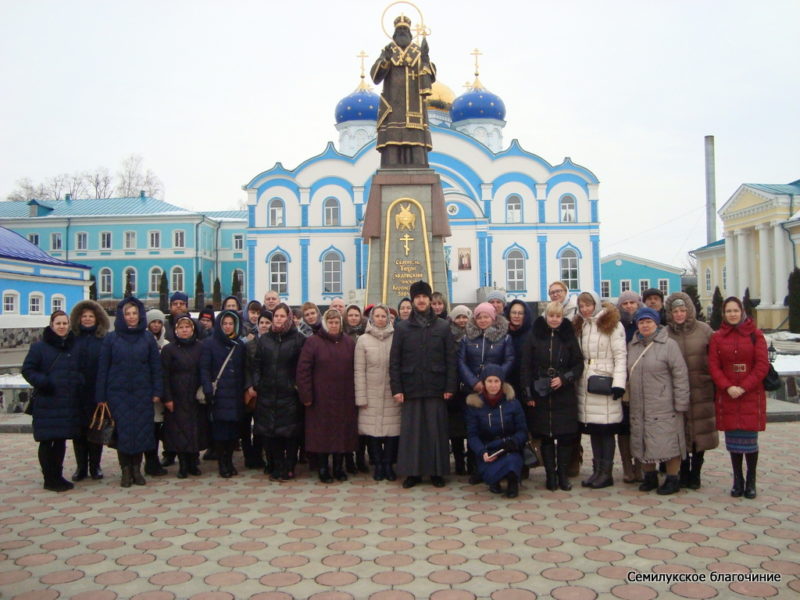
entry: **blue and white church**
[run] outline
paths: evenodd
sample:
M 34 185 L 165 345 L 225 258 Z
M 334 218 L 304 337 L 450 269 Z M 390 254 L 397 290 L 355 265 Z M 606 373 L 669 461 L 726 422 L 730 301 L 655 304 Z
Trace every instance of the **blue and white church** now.
M 600 288 L 598 179 L 590 170 L 566 158 L 556 166 L 524 148 L 516 139 L 505 147 L 502 133 L 506 123 L 506 108 L 502 98 L 486 89 L 476 74 L 474 84 L 458 97 L 446 86 L 437 81 L 427 102 L 433 143 L 429 164 L 441 177 L 452 234 L 445 242 L 448 290 L 443 290 L 453 303 L 473 303 L 481 299 L 481 291 L 490 288 L 506 289 L 507 297 L 533 301 L 547 298 L 548 281 L 563 280 L 572 291 Z M 371 181 L 380 161 L 375 149 L 376 125 L 379 97 L 365 81 L 362 68 L 361 84 L 335 106 L 335 121 L 339 145 L 329 142 L 321 154 L 308 159 L 292 170 L 278 163 L 257 175 L 243 187 L 247 193 L 247 297 L 260 298 L 267 289 L 275 289 L 290 305 L 310 301 L 323 303 L 340 296 L 361 304 L 366 281 L 367 250 L 360 233 Z

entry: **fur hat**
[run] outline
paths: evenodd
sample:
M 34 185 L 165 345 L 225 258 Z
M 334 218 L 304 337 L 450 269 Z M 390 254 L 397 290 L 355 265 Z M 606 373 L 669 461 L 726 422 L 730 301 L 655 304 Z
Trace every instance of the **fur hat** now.
M 165 322 L 165 316 L 163 312 L 156 308 L 154 308 L 147 311 L 146 316 L 148 326 L 152 321 L 157 321 Z
M 619 308 L 625 302 L 632 301 L 636 302 L 641 305 L 642 301 L 639 295 L 632 291 L 629 290 L 621 293 L 618 299 L 617 304 Z
M 421 280 L 411 284 L 409 291 L 409 295 L 412 300 L 418 295 L 425 295 L 430 299 L 432 295 L 432 289 L 430 285 L 424 281 Z
M 453 321 L 457 317 L 461 316 L 465 316 L 472 319 L 473 314 L 471 310 L 467 306 L 463 305 L 458 305 L 452 309 L 449 316 Z
M 477 318 L 480 314 L 487 314 L 493 319 L 495 319 L 497 315 L 496 311 L 493 305 L 488 302 L 483 302 L 476 307 L 473 312 L 473 318 Z

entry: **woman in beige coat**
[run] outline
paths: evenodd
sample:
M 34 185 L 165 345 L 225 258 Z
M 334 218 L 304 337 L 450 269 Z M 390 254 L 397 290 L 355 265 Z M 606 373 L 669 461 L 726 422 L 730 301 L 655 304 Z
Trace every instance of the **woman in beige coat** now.
M 626 386 L 626 351 L 625 334 L 618 309 L 610 304 L 601 305 L 600 300 L 595 292 L 582 292 L 578 297 L 578 313 L 573 323 L 584 359 L 583 375 L 576 383 L 578 406 L 578 419 L 582 426 L 582 433 L 590 434 L 593 453 L 593 471 L 591 476 L 582 482 L 583 487 L 601 488 L 613 485 L 612 469 L 615 451 L 615 436 L 619 431 L 623 416 L 621 401 Z M 589 393 L 589 380 L 591 376 L 611 377 L 610 394 Z
M 644 481 L 639 487 L 639 491 L 650 491 L 657 488 L 660 495 L 674 494 L 680 489 L 678 475 L 681 460 L 686 454 L 686 444 L 684 426 L 684 416 L 689 407 L 689 384 L 687 368 L 678 344 L 670 338 L 666 328 L 659 325 L 660 315 L 653 308 L 643 307 L 636 314 L 637 332 L 630 343 L 627 356 L 629 373 L 631 450 L 635 458 L 643 464 Z M 656 467 L 659 462 L 666 462 L 667 477 L 659 488 Z
M 369 454 L 374 464 L 374 480 L 379 481 L 385 479 L 393 482 L 396 478 L 393 466 L 397 459 L 398 446 L 401 424 L 401 407 L 392 397 L 389 374 L 389 359 L 393 336 L 393 326 L 390 321 L 388 306 L 379 303 L 371 310 L 364 334 L 359 337 L 356 344 L 354 365 L 355 379 L 355 395 L 358 408 L 358 433 L 368 437 Z
M 688 457 L 682 461 L 679 479 L 681 487 L 696 489 L 701 488 L 701 470 L 704 460 L 704 451 L 716 448 L 719 442 L 715 416 L 714 387 L 709 370 L 708 355 L 708 347 L 713 331 L 709 325 L 696 319 L 695 305 L 685 292 L 675 292 L 666 299 L 665 304 L 669 336 L 678 344 L 688 369 L 690 393 L 690 405 L 686 415 L 686 441 Z

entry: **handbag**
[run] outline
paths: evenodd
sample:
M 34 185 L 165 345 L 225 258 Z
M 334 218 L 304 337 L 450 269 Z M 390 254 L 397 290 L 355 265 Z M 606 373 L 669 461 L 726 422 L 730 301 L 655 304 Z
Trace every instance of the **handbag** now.
M 92 443 L 112 447 L 116 447 L 116 431 L 115 422 L 106 403 L 99 403 L 95 409 L 87 433 L 87 440 Z
M 769 370 L 763 381 L 763 386 L 765 390 L 770 392 L 779 390 L 782 386 L 782 382 L 780 376 L 777 372 L 772 364 L 770 364 Z
M 534 390 L 537 396 L 542 397 L 547 397 L 551 392 L 551 379 L 548 377 L 542 377 L 534 380 Z
M 588 378 L 587 385 L 587 391 L 592 394 L 601 395 L 612 395 L 612 389 L 613 377 L 609 376 L 593 375 Z
M 543 460 L 540 447 L 540 440 L 534 439 L 529 435 L 528 439 L 523 448 L 523 465 L 529 468 L 535 468 L 543 465 Z

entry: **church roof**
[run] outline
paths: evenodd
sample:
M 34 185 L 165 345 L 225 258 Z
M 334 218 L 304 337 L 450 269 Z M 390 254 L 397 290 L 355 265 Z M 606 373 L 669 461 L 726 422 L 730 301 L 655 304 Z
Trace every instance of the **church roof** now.
M 17 233 L 4 227 L 0 226 L 0 258 L 5 258 L 19 260 L 62 266 L 85 268 L 91 268 L 84 265 L 65 261 L 51 256 L 46 252 Z
M 800 180 L 787 184 L 765 184 L 749 183 L 743 184 L 749 187 L 768 193 L 782 195 L 791 195 L 800 194 Z
M 143 196 L 136 197 L 91 199 L 68 199 L 53 201 L 32 200 L 28 202 L 0 202 L 0 217 L 11 218 L 22 218 L 30 216 L 29 204 L 37 205 L 43 209 L 38 213 L 39 217 L 54 217 L 52 218 L 84 216 L 171 215 L 190 215 L 194 212 L 151 197 Z

